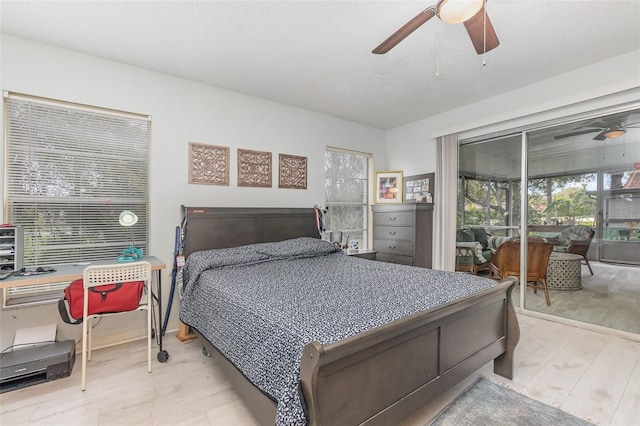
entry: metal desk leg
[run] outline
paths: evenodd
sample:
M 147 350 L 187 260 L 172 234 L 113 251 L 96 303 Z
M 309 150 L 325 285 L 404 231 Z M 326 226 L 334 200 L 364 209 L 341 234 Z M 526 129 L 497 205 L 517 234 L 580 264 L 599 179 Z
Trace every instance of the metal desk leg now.
M 156 331 L 158 338 L 159 351 L 157 355 L 157 358 L 159 362 L 163 363 L 167 361 L 169 357 L 169 353 L 165 350 L 163 348 L 162 323 L 162 296 L 161 277 L 161 273 L 158 269 L 156 277 L 157 279 L 157 292 L 158 314 L 158 322 L 159 330 Z

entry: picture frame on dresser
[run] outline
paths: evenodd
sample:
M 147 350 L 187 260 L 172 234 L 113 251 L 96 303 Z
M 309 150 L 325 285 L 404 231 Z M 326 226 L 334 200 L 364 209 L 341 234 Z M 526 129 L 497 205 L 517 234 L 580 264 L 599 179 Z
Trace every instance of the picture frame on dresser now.
M 375 200 L 376 204 L 398 204 L 403 202 L 403 171 L 380 171 L 375 173 Z
M 403 185 L 404 189 L 404 196 L 403 203 L 433 203 L 434 197 L 435 177 L 435 173 L 422 174 L 409 176 L 405 176 Z

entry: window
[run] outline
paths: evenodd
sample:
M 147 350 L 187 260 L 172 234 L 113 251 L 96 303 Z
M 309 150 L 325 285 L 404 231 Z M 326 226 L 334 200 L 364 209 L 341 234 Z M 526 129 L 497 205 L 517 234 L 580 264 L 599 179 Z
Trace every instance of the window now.
M 325 154 L 325 202 L 328 209 L 325 219 L 325 227 L 327 231 L 342 231 L 344 244 L 349 237 L 349 241 L 357 241 L 360 248 L 365 248 L 369 247 L 368 238 L 369 178 L 370 162 L 372 158 L 370 154 L 327 147 Z
M 133 241 L 146 252 L 148 228 L 148 158 L 150 135 L 150 119 L 144 116 L 13 94 L 6 94 L 4 107 L 5 121 L 5 222 L 23 226 L 24 234 L 23 248 L 24 256 L 22 264 L 26 267 L 51 266 L 116 258 L 120 252 Z M 5 290 L 4 306 L 59 298 L 60 291 L 67 283 L 55 285 L 18 287 Z M 124 210 L 132 210 L 140 218 L 136 225 L 126 228 L 118 223 L 119 214 Z
M 458 201 L 465 203 L 458 209 L 457 226 L 462 227 L 478 225 L 497 227 L 506 227 L 518 221 L 511 221 L 509 217 L 512 211 L 512 206 L 519 197 L 515 197 L 519 190 L 519 182 L 500 181 L 489 178 L 479 179 L 462 175 L 459 179 L 459 192 Z
M 528 217 L 528 225 L 568 225 L 579 224 L 595 227 L 596 209 L 597 173 L 582 173 L 577 174 L 538 178 L 530 178 L 528 184 L 528 200 L 529 204 Z

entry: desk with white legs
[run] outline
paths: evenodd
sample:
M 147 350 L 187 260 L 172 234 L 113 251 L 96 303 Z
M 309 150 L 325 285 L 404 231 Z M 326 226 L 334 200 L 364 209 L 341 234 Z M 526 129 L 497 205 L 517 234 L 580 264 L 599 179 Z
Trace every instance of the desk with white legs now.
M 89 265 L 112 264 L 116 263 L 115 259 L 88 263 L 80 263 L 65 265 L 59 265 L 53 266 L 57 271 L 46 273 L 35 273 L 31 275 L 22 275 L 24 276 L 13 275 L 6 279 L 0 281 L 0 288 L 5 289 L 12 287 L 16 287 L 32 285 L 60 283 L 69 282 L 83 278 L 83 271 Z M 157 301 L 158 311 L 158 324 L 160 329 L 155 332 L 157 342 L 159 347 L 159 351 L 157 357 L 159 362 L 165 362 L 168 358 L 168 352 L 162 349 L 162 332 L 161 328 L 162 320 L 162 298 L 161 271 L 166 268 L 166 264 L 159 259 L 153 256 L 144 256 L 141 260 L 149 262 L 156 276 L 156 292 L 151 285 L 151 296 Z

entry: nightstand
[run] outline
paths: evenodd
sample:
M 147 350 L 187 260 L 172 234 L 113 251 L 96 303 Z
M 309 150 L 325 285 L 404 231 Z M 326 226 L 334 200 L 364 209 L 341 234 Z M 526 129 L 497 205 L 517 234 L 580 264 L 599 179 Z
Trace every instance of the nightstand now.
M 356 250 L 350 249 L 344 250 L 344 252 L 349 256 L 353 256 L 370 260 L 376 260 L 376 258 L 377 252 L 373 250 L 362 249 Z

